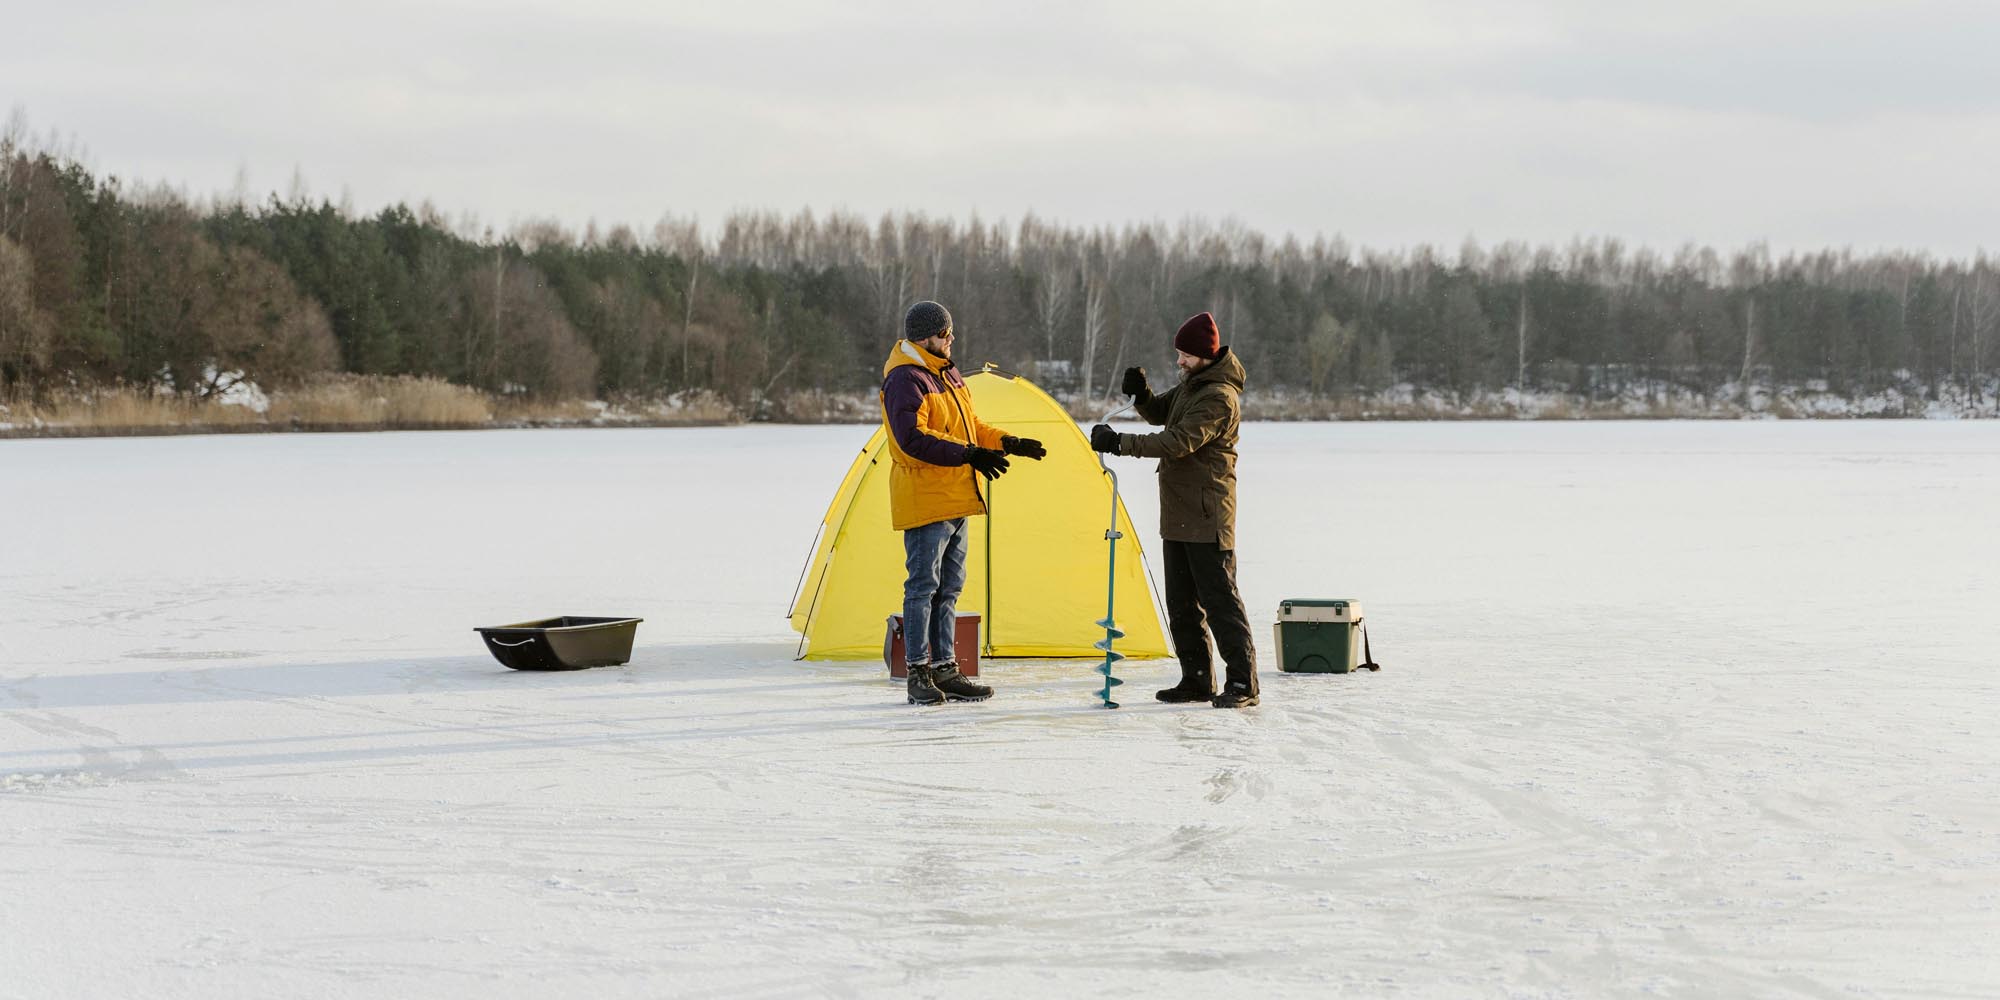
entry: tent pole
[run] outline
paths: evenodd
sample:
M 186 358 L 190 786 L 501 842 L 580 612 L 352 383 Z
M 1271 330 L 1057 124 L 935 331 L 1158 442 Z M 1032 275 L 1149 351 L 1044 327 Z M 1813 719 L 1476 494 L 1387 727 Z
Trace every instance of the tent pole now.
M 988 481 L 986 496 L 987 511 L 984 547 L 984 592 L 985 600 L 983 620 L 983 656 L 990 657 L 994 654 L 993 630 L 992 539 L 994 528 L 994 507 L 993 500 L 997 479 Z

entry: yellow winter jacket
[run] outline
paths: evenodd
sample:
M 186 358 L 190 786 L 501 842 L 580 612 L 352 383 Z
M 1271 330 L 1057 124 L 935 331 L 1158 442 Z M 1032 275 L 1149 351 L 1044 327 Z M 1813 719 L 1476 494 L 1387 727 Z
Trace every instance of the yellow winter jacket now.
M 892 463 L 889 481 L 893 529 L 900 531 L 950 519 L 987 513 L 980 477 L 966 461 L 969 446 L 1000 450 L 1003 431 L 978 421 L 967 386 L 950 360 L 936 356 L 910 340 L 899 341 L 885 362 L 880 397 Z

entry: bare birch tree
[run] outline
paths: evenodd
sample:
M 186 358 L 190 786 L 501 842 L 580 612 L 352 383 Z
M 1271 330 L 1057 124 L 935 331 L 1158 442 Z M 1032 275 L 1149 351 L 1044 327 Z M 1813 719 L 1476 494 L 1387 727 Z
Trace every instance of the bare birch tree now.
M 1082 349 L 1082 394 L 1084 399 L 1093 399 L 1093 379 L 1096 356 L 1105 331 L 1107 281 L 1104 276 L 1090 274 L 1087 270 L 1079 276 L 1084 289 L 1083 340 Z

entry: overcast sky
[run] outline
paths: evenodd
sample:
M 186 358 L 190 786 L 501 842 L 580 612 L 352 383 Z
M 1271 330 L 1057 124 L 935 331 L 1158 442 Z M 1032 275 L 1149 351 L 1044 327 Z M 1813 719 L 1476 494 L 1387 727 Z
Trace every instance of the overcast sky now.
M 1025 212 L 1080 225 L 1232 216 L 1274 235 L 1324 233 L 1374 247 L 1613 236 L 1644 245 L 1906 248 L 1959 256 L 2000 245 L 2000 2 L 1567 2 L 1323 2 L 879 3 L 413 0 L 311 4 L 188 2 L 40 4 L 7 12 L 0 104 L 24 112 L 33 131 L 73 138 L 97 172 L 176 184 L 199 196 L 228 191 L 242 172 L 254 193 L 286 190 L 296 169 L 316 192 L 367 211 L 401 199 L 503 225 L 533 216 L 649 227 L 666 212 L 713 222 L 732 209 L 897 211 L 1016 220 Z

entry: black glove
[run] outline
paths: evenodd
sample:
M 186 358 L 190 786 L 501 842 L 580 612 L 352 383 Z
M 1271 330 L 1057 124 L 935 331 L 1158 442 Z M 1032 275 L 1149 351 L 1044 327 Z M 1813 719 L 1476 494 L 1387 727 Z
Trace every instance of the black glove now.
M 1124 371 L 1121 389 L 1123 394 L 1137 398 L 1152 396 L 1143 367 L 1130 367 Z
M 1120 435 L 1108 425 L 1100 424 L 1094 426 L 1091 431 L 1091 446 L 1094 451 L 1115 454 L 1120 451 Z
M 967 448 L 966 462 L 980 474 L 989 480 L 995 479 L 1009 468 L 1009 462 L 1001 451 L 976 447 Z
M 1041 461 L 1046 455 L 1046 449 L 1038 440 L 1007 436 L 1002 438 L 1002 450 L 1005 454 L 1024 457 L 1032 460 Z

